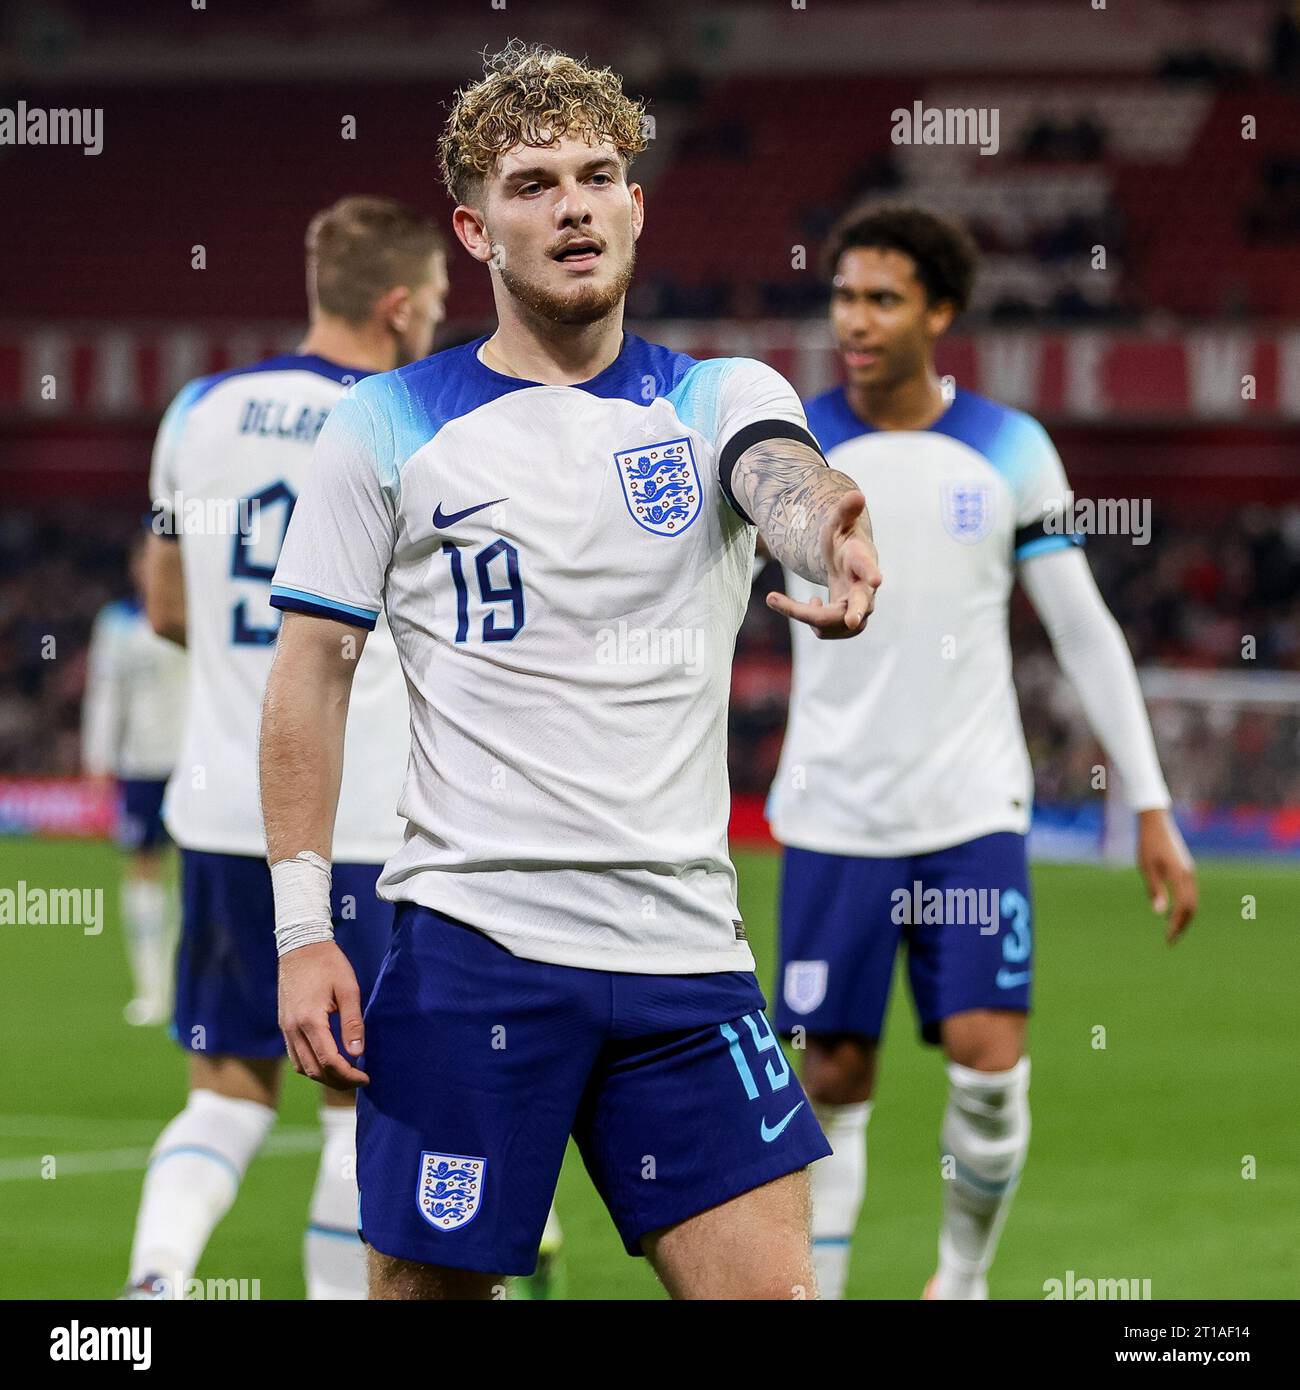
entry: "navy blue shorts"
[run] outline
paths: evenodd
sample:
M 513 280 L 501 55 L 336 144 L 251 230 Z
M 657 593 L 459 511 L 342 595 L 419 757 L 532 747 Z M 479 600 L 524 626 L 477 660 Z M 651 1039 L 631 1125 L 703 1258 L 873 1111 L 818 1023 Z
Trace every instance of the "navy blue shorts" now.
M 629 1254 L 641 1254 L 641 1239 L 824 1157 L 831 1151 L 763 1012 L 764 999 L 753 974 L 644 975 L 573 968 L 517 957 L 475 929 L 418 905 L 400 903 L 391 947 L 365 1015 L 368 1085 L 358 1091 L 358 1174 L 363 1239 L 383 1254 L 428 1264 L 506 1275 L 530 1274 L 571 1133 Z
M 116 839 L 119 848 L 129 852 L 141 852 L 158 848 L 169 842 L 161 817 L 162 802 L 167 783 L 165 779 L 118 779 L 119 805 Z
M 941 1020 L 977 1008 L 1029 1012 L 1032 969 L 1032 914 L 1024 836 L 1001 831 L 940 851 L 896 858 L 842 856 L 789 847 L 784 851 L 780 903 L 780 999 L 776 1013 L 778 1030 L 787 1037 L 798 1026 L 815 1035 L 852 1034 L 880 1038 L 900 941 L 906 943 L 909 979 L 923 1039 L 938 1043 Z
M 274 935 L 275 921 L 271 874 L 263 858 L 181 849 L 182 923 L 176 963 L 176 1002 L 171 1034 L 185 1049 L 196 1052 L 252 1058 L 284 1057 L 286 1048 L 278 1024 L 278 959 Z M 334 864 L 332 874 L 331 904 L 335 938 L 356 972 L 363 1002 L 368 999 L 391 939 L 393 907 L 374 895 L 381 864 Z M 337 1015 L 330 1019 L 337 1044 L 339 1040 Z

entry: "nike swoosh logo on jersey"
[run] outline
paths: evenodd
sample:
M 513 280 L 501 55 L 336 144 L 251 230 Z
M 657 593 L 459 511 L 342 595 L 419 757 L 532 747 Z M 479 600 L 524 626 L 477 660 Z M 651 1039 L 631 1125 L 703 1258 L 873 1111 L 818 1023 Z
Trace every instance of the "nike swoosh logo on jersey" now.
M 441 502 L 436 508 L 432 519 L 435 527 L 441 529 L 449 526 L 479 511 L 509 499 L 503 498 L 494 499 L 447 515 L 442 511 Z
M 998 987 L 1004 989 L 1014 988 L 1029 981 L 1032 975 L 1031 971 L 1019 972 L 1013 972 L 1001 967 L 997 973 L 996 982 Z
M 762 1140 L 766 1143 L 770 1143 L 780 1136 L 800 1109 L 802 1109 L 805 1102 L 801 1102 L 790 1111 L 774 1126 L 769 1128 L 765 1117 L 761 1123 L 760 1132 Z

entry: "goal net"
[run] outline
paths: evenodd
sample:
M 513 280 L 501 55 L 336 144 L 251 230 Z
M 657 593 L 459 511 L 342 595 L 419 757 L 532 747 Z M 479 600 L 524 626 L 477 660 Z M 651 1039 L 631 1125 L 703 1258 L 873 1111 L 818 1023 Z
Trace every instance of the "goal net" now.
M 1180 823 L 1194 852 L 1203 854 L 1300 856 L 1300 673 L 1207 670 L 1149 667 L 1139 672 L 1161 761 Z M 1065 679 L 1050 657 L 1028 659 L 1017 673 L 1024 720 L 1036 771 L 1036 813 L 1031 849 L 1038 858 L 1132 861 L 1137 828 L 1116 773 L 1108 766 Z

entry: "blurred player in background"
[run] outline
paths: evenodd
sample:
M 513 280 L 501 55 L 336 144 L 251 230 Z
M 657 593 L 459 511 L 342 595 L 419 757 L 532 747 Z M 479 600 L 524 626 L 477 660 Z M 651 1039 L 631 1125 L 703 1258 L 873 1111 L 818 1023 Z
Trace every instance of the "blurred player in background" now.
M 779 1028 L 808 1031 L 804 1081 L 835 1152 L 813 1172 L 815 1252 L 823 1295 L 841 1297 L 866 1179 L 866 1132 L 875 1082 L 875 1061 L 899 940 L 907 940 L 909 974 L 922 1036 L 945 1049 L 950 1090 L 941 1139 L 947 1170 L 938 1267 L 925 1296 L 946 1299 L 987 1298 L 986 1274 L 1024 1162 L 1029 1138 L 1027 1023 L 1033 962 L 1031 908 L 1025 849 L 1034 787 L 1011 675 L 1007 608 L 1016 577 L 1022 583 L 1139 820 L 1138 863 L 1155 911 L 1169 914 L 1167 940 L 1176 940 L 1191 920 L 1197 898 L 1192 863 L 1174 821 L 1131 656 L 1062 515 L 1068 482 L 1044 428 L 1027 415 L 960 389 L 946 396 L 934 367 L 934 343 L 969 300 L 977 251 L 964 232 L 923 210 L 898 207 L 852 212 L 830 236 L 826 262 L 832 281 L 831 322 L 847 381 L 808 404 L 808 420 L 832 464 L 854 479 L 867 498 L 891 582 L 865 641 L 846 647 L 822 647 L 796 623 L 789 723 L 768 810 L 775 837 L 785 846 L 780 907 Z M 786 569 L 787 593 L 807 602 L 817 587 Z
M 174 911 L 164 879 L 166 836 L 161 817 L 164 789 L 175 762 L 184 718 L 186 693 L 186 655 L 179 647 L 155 634 L 142 608 L 146 531 L 142 530 L 132 544 L 129 560 L 131 581 L 136 597 L 107 604 L 96 617 L 89 648 L 82 731 L 84 769 L 90 776 L 116 779 L 120 810 L 117 839 L 127 858 L 122 879 L 120 909 L 135 994 L 123 1010 L 129 1024 L 154 1025 L 165 1022 L 171 1009 Z
M 393 200 L 350 196 L 315 217 L 306 235 L 311 326 L 298 352 L 195 381 L 182 390 L 161 422 L 150 486 L 162 533 L 149 537 L 148 610 L 157 631 L 189 647 L 192 695 L 182 749 L 165 801 L 165 820 L 182 853 L 182 914 L 174 1035 L 190 1053 L 189 1101 L 158 1140 L 146 1175 L 127 1286 L 137 1296 L 181 1296 L 214 1227 L 233 1202 L 246 1169 L 274 1122 L 285 1054 L 277 1020 L 274 912 L 258 799 L 256 753 L 259 710 L 281 618 L 269 605 L 270 582 L 290 515 L 309 474 L 313 444 L 329 413 L 350 383 L 429 353 L 448 286 L 442 237 L 425 218 Z M 391 934 L 392 908 L 374 896 L 379 867 L 402 840 L 396 807 L 408 751 L 408 707 L 396 651 L 385 629 L 361 666 L 347 740 L 349 755 L 335 831 L 341 859 L 329 908 L 364 989 L 371 987 Z M 355 1114 L 350 1095 L 329 1093 L 322 1114 L 325 1136 L 304 1253 L 309 1298 L 365 1297 L 365 1257 L 356 1233 Z
M 359 1085 L 358 1165 L 373 1298 L 489 1297 L 501 1275 L 530 1271 L 571 1132 L 630 1254 L 646 1253 L 673 1297 L 799 1297 L 813 1293 L 805 1166 L 828 1149 L 764 1016 L 727 847 L 726 713 L 734 639 L 746 606 L 756 523 L 776 556 L 830 589 L 830 603 L 790 607 L 827 637 L 857 636 L 879 582 L 860 492 L 824 464 L 792 388 L 770 368 L 744 358 L 700 363 L 623 332 L 624 301 L 642 222 L 642 193 L 626 172 L 646 143 L 641 114 L 614 73 L 513 43 L 456 102 L 440 147 L 459 240 L 490 273 L 499 324 L 493 335 L 358 384 L 327 422 L 276 573 L 273 602 L 287 609 L 261 731 L 263 801 L 276 898 L 284 1034 L 300 1071 L 334 1085 Z M 339 656 L 387 611 L 412 694 L 412 766 L 401 799 L 409 830 L 380 887 L 399 907 L 393 944 L 363 1022 L 357 984 L 329 920 L 331 826 L 354 663 Z M 619 629 L 635 628 L 639 655 L 619 653 Z M 347 1056 L 339 1052 L 328 1023 L 340 1012 Z

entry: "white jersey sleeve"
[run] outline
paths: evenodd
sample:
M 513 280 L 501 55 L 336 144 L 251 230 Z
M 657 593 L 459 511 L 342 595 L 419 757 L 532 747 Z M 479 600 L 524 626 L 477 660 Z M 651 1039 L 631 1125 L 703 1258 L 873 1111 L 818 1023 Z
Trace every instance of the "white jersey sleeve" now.
M 721 378 L 718 396 L 716 432 L 720 481 L 727 500 L 745 521 L 753 524 L 737 501 L 732 488 L 732 473 L 739 458 L 752 445 L 776 438 L 788 438 L 805 444 L 820 453 L 820 447 L 809 429 L 802 402 L 785 378 L 766 364 L 750 359 L 730 359 L 730 370 Z
M 152 453 L 149 486 L 156 534 L 173 535 L 174 511 L 181 487 L 179 466 L 188 414 L 192 405 L 202 394 L 206 378 L 200 378 L 186 384 L 171 402 L 160 423 Z
M 1053 644 L 1053 648 L 1080 701 L 1094 731 L 1120 775 L 1124 793 L 1135 809 L 1167 808 L 1170 803 L 1133 662 L 1121 630 L 1107 608 L 1083 554 L 1066 555 L 1084 540 L 1067 529 L 1069 486 L 1064 467 L 1045 429 L 1030 416 L 1014 417 L 1023 437 L 1015 482 L 1017 502 L 1015 548 L 1021 581 Z M 1046 560 L 1026 566 L 1026 560 Z
M 1119 775 L 1123 795 L 1135 811 L 1169 808 L 1170 796 L 1163 777 L 1137 674 L 1123 633 L 1101 596 L 1084 554 L 1059 552 L 1025 567 L 1020 579 L 1049 636 L 1058 660 L 1072 686 L 1093 731 Z
M 334 409 L 321 432 L 314 451 L 311 474 L 297 504 L 285 538 L 272 586 L 272 603 L 278 608 L 312 613 L 372 630 L 382 609 L 385 577 L 394 549 L 396 472 L 390 475 L 388 492 L 381 481 L 379 463 L 382 456 L 375 433 L 382 428 L 354 386 Z
M 1007 413 L 1005 429 L 1015 437 L 1008 451 L 1014 462 L 1009 478 L 1014 500 L 1014 559 L 1018 564 L 1037 555 L 1082 544 L 1082 537 L 1071 534 L 1065 529 L 1069 486 L 1065 469 L 1046 429 L 1034 418 L 1019 412 Z

